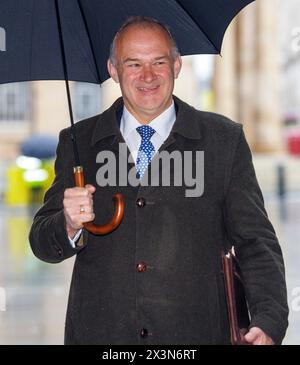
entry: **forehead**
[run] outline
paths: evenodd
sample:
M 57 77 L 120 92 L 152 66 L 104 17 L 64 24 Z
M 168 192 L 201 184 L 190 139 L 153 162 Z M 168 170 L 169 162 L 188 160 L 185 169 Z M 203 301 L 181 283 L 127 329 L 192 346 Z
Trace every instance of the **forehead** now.
M 134 51 L 141 52 L 159 51 L 170 52 L 171 48 L 171 41 L 168 35 L 164 29 L 158 25 L 132 25 L 127 28 L 119 35 L 116 46 L 117 46 L 117 53 L 121 56 L 125 53 Z

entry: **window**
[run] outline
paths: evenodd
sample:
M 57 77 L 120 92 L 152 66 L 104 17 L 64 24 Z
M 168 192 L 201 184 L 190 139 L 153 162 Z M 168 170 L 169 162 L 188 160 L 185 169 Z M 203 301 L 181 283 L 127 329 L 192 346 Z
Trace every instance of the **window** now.
M 30 102 L 30 88 L 29 83 L 22 82 L 24 83 L 13 83 L 0 85 L 0 121 L 28 121 L 30 116 L 31 103 Z
M 87 83 L 77 82 L 74 84 L 73 95 L 73 99 L 74 117 L 76 121 L 87 118 L 100 113 L 101 109 L 101 92 L 100 85 L 91 84 Z

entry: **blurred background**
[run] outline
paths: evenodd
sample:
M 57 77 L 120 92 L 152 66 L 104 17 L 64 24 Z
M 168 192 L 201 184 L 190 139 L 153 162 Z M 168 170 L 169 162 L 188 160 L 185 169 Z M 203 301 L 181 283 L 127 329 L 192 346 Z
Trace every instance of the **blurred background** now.
M 221 113 L 243 124 L 247 139 L 253 153 L 253 160 L 260 185 L 264 195 L 266 208 L 280 241 L 285 258 L 290 312 L 290 325 L 283 344 L 300 344 L 300 146 L 300 0 L 259 0 L 245 8 L 227 30 L 222 49 L 222 56 L 192 56 L 183 58 L 184 64 L 182 73 L 176 84 L 175 94 L 197 108 Z M 59 131 L 69 125 L 66 93 L 64 82 L 44 81 L 0 85 L 0 311 L 0 344 L 63 344 L 65 314 L 73 262 L 73 258 L 54 266 L 35 259 L 29 248 L 28 235 L 33 215 L 41 204 L 45 192 L 53 180 L 53 164 Z M 104 111 L 120 94 L 118 87 L 109 79 L 101 86 L 82 83 L 71 83 L 71 88 L 75 119 L 79 120 Z

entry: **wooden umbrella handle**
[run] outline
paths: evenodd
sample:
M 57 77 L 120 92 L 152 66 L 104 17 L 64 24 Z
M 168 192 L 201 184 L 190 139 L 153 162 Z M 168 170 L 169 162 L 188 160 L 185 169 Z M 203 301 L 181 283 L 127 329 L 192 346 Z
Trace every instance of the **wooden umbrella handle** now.
M 120 224 L 122 220 L 124 213 L 124 200 L 122 195 L 119 193 L 112 196 L 115 204 L 115 209 L 113 217 L 107 224 L 99 226 L 94 224 L 93 222 L 88 222 L 83 224 L 84 228 L 88 231 L 94 234 L 99 235 L 104 235 L 109 233 L 116 229 Z M 76 187 L 83 187 L 85 186 L 83 170 L 83 166 L 75 166 L 74 169 L 74 175 Z

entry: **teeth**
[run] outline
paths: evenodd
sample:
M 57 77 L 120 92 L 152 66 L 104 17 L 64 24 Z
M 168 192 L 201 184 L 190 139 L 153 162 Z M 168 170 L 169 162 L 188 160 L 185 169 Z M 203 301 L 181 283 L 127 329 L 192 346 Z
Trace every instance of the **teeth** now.
M 138 88 L 142 91 L 151 91 L 156 89 L 158 87 L 155 87 L 151 88 Z

